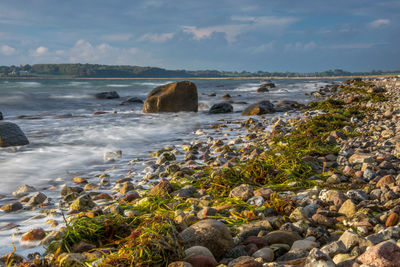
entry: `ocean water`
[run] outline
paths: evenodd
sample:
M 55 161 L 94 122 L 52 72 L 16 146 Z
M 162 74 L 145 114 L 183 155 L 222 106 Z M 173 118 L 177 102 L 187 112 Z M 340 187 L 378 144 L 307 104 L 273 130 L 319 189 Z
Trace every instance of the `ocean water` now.
M 260 86 L 260 80 L 212 79 L 192 80 L 198 88 L 199 103 L 209 107 L 196 113 L 141 114 L 142 104 L 119 105 L 120 101 L 129 97 L 137 97 L 144 100 L 154 87 L 176 81 L 171 79 L 159 80 L 104 79 L 88 80 L 54 79 L 56 80 L 0 80 L 0 109 L 6 121 L 17 123 L 28 137 L 30 144 L 22 147 L 0 148 L 0 205 L 17 200 L 10 194 L 21 184 L 30 184 L 54 200 L 55 209 L 59 190 L 51 190 L 51 186 L 59 188 L 64 184 L 71 184 L 74 176 L 93 177 L 107 169 L 112 181 L 124 177 L 129 170 L 138 183 L 144 175 L 143 166 L 139 164 L 135 165 L 128 165 L 129 161 L 135 158 L 149 159 L 149 152 L 168 145 L 178 145 L 199 138 L 196 131 L 218 122 L 246 119 L 239 114 L 248 104 L 233 104 L 234 112 L 228 114 L 208 115 L 208 108 L 214 104 L 225 101 L 221 95 L 230 94 L 234 102 L 245 102 L 249 104 L 262 100 L 269 100 L 274 103 L 284 99 L 293 100 L 303 103 L 310 101 L 310 96 L 304 95 L 332 82 L 324 80 L 272 80 L 277 85 L 267 93 L 257 93 L 256 89 Z M 47 230 L 56 229 L 44 224 L 45 218 L 38 217 L 38 212 L 22 210 L 14 213 L 0 213 L 0 255 L 12 251 L 12 241 L 17 246 L 17 253 L 24 255 L 30 252 L 39 250 L 20 243 L 18 234 L 39 225 Z M 99 100 L 94 98 L 93 94 L 107 91 L 117 91 L 121 98 L 110 100 Z M 122 150 L 122 157 L 113 163 L 104 160 L 104 152 Z M 19 226 L 3 231 L 2 227 L 11 223 Z M 108 112 L 102 115 L 93 115 L 98 111 Z M 218 95 L 215 97 L 207 96 L 214 92 Z M 279 116 L 283 114 L 276 113 L 268 116 Z M 55 218 L 62 222 L 61 218 Z

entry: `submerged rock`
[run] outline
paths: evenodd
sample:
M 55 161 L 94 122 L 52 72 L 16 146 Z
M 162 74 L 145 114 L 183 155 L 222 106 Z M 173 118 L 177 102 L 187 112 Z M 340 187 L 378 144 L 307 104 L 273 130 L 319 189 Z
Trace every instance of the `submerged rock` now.
M 94 98 L 99 99 L 113 99 L 120 98 L 120 97 L 116 91 L 111 91 L 109 92 L 103 92 L 94 94 Z
M 195 84 L 189 81 L 182 81 L 168 84 L 158 87 L 152 90 L 149 94 L 144 104 L 143 109 L 143 113 L 173 112 L 187 111 L 198 112 L 198 99 L 197 88 Z
M 19 146 L 26 145 L 30 144 L 27 138 L 18 125 L 15 124 L 10 122 L 0 122 L 0 147 Z
M 243 116 L 260 115 L 264 114 L 271 113 L 275 112 L 274 106 L 270 101 L 264 100 L 266 101 L 261 101 L 250 105 L 244 110 L 243 110 L 242 114 Z
M 119 103 L 119 105 L 123 105 L 136 104 L 140 104 L 144 103 L 144 101 L 137 97 L 129 97 L 129 98 L 124 100 Z
M 223 102 L 224 103 L 219 103 L 215 104 L 210 108 L 209 113 L 213 114 L 224 113 L 228 113 L 233 112 L 233 106 L 231 104 Z

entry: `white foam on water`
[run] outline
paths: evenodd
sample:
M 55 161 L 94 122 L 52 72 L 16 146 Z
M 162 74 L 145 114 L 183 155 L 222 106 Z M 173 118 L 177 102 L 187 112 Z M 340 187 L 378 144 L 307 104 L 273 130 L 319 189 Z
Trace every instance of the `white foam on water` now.
M 120 88 L 129 87 L 132 85 L 126 84 L 108 84 L 107 87 L 113 87 Z
M 18 85 L 22 87 L 40 87 L 42 84 L 39 82 L 17 82 Z

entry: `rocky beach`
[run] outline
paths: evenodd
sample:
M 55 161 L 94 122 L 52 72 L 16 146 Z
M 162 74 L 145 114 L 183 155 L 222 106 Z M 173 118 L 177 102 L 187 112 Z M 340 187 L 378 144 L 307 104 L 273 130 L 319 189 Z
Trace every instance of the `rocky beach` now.
M 378 79 L 356 79 L 330 84 L 312 93 L 312 101 L 304 105 L 292 100 L 276 102 L 251 100 L 253 104 L 235 102 L 229 94 L 224 96 L 225 100 L 208 107 L 211 114 L 231 113 L 236 105 L 244 105 L 242 116 L 218 121 L 195 131 L 197 138 L 180 144 L 169 145 L 151 152 L 151 159 L 131 158 L 128 166 L 144 166 L 146 175 L 138 182 L 134 168 L 128 170 L 117 180 L 111 179 L 112 166 L 94 175 L 83 174 L 72 178 L 74 184 L 53 184 L 53 200 L 34 186 L 27 184 L 20 186 L 13 194 L 16 200 L 5 204 L 0 208 L 6 216 L 24 209 L 35 210 L 42 221 L 49 225 L 63 225 L 56 230 L 46 231 L 41 227 L 34 227 L 28 231 L 14 233 L 17 241 L 32 247 L 32 253 L 23 257 L 16 250 L 1 257 L 0 264 L 7 266 L 199 266 L 257 267 L 262 266 L 400 266 L 400 207 L 400 128 L 399 119 L 400 79 L 391 77 Z M 196 86 L 191 82 L 161 86 L 152 92 L 144 103 L 143 113 L 161 112 L 196 111 L 200 105 L 193 96 Z M 110 163 L 122 156 L 119 151 L 105 153 L 105 157 Z M 161 95 L 165 91 L 184 106 L 171 107 L 169 98 Z M 274 88 L 271 83 L 266 83 L 259 88 L 259 94 L 266 94 Z M 17 224 L 11 223 L 1 226 L 1 232 L 15 228 Z M 191 91 L 190 95 L 173 95 L 183 90 L 180 85 Z M 37 252 L 35 245 L 43 246 L 46 250 Z M 282 116 L 268 116 L 275 112 L 281 112 Z M 2 127 L 15 127 L 6 122 Z M 49 205 L 56 200 L 59 206 Z M 27 141 L 18 133 L 25 145 Z M 21 129 L 13 128 L 14 133 Z

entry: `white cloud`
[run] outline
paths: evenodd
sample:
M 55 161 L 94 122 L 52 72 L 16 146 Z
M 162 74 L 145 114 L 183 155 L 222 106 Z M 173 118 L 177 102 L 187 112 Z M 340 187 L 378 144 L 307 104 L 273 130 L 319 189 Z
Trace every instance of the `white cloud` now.
M 277 41 L 270 41 L 272 42 L 265 43 L 257 47 L 252 48 L 248 49 L 249 52 L 255 54 L 264 53 L 273 52 L 275 50 L 276 42 Z
M 328 47 L 328 48 L 333 49 L 368 49 L 372 48 L 376 46 L 382 45 L 386 45 L 389 43 L 385 43 L 384 42 L 380 43 L 353 43 L 349 44 L 333 45 Z
M 297 21 L 299 19 L 292 17 L 286 17 L 264 16 L 257 17 L 241 16 L 234 16 L 230 18 L 233 22 L 232 24 L 220 25 L 199 28 L 195 26 L 181 26 L 184 33 L 192 34 L 194 40 L 199 40 L 207 38 L 211 38 L 212 34 L 217 33 L 223 33 L 226 40 L 230 43 L 235 42 L 240 34 L 251 31 L 260 31 L 263 33 L 268 32 L 270 33 L 275 32 L 279 32 L 291 24 Z
M 14 55 L 16 53 L 16 49 L 7 45 L 4 45 L 0 46 L 0 54 L 8 56 Z
M 132 38 L 132 34 L 111 34 L 109 35 L 104 35 L 100 38 L 103 40 L 110 41 L 127 41 L 131 39 Z
M 48 52 L 48 48 L 43 46 L 39 46 L 36 50 L 30 50 L 30 53 L 32 56 L 39 57 L 46 55 Z
M 368 25 L 372 28 L 379 28 L 387 26 L 390 24 L 390 20 L 388 19 L 378 19 L 373 21 Z
M 149 33 L 145 34 L 138 39 L 140 41 L 148 41 L 154 43 L 162 43 L 167 41 L 168 40 L 173 38 L 174 34 L 175 33 L 168 33 L 156 34 Z

